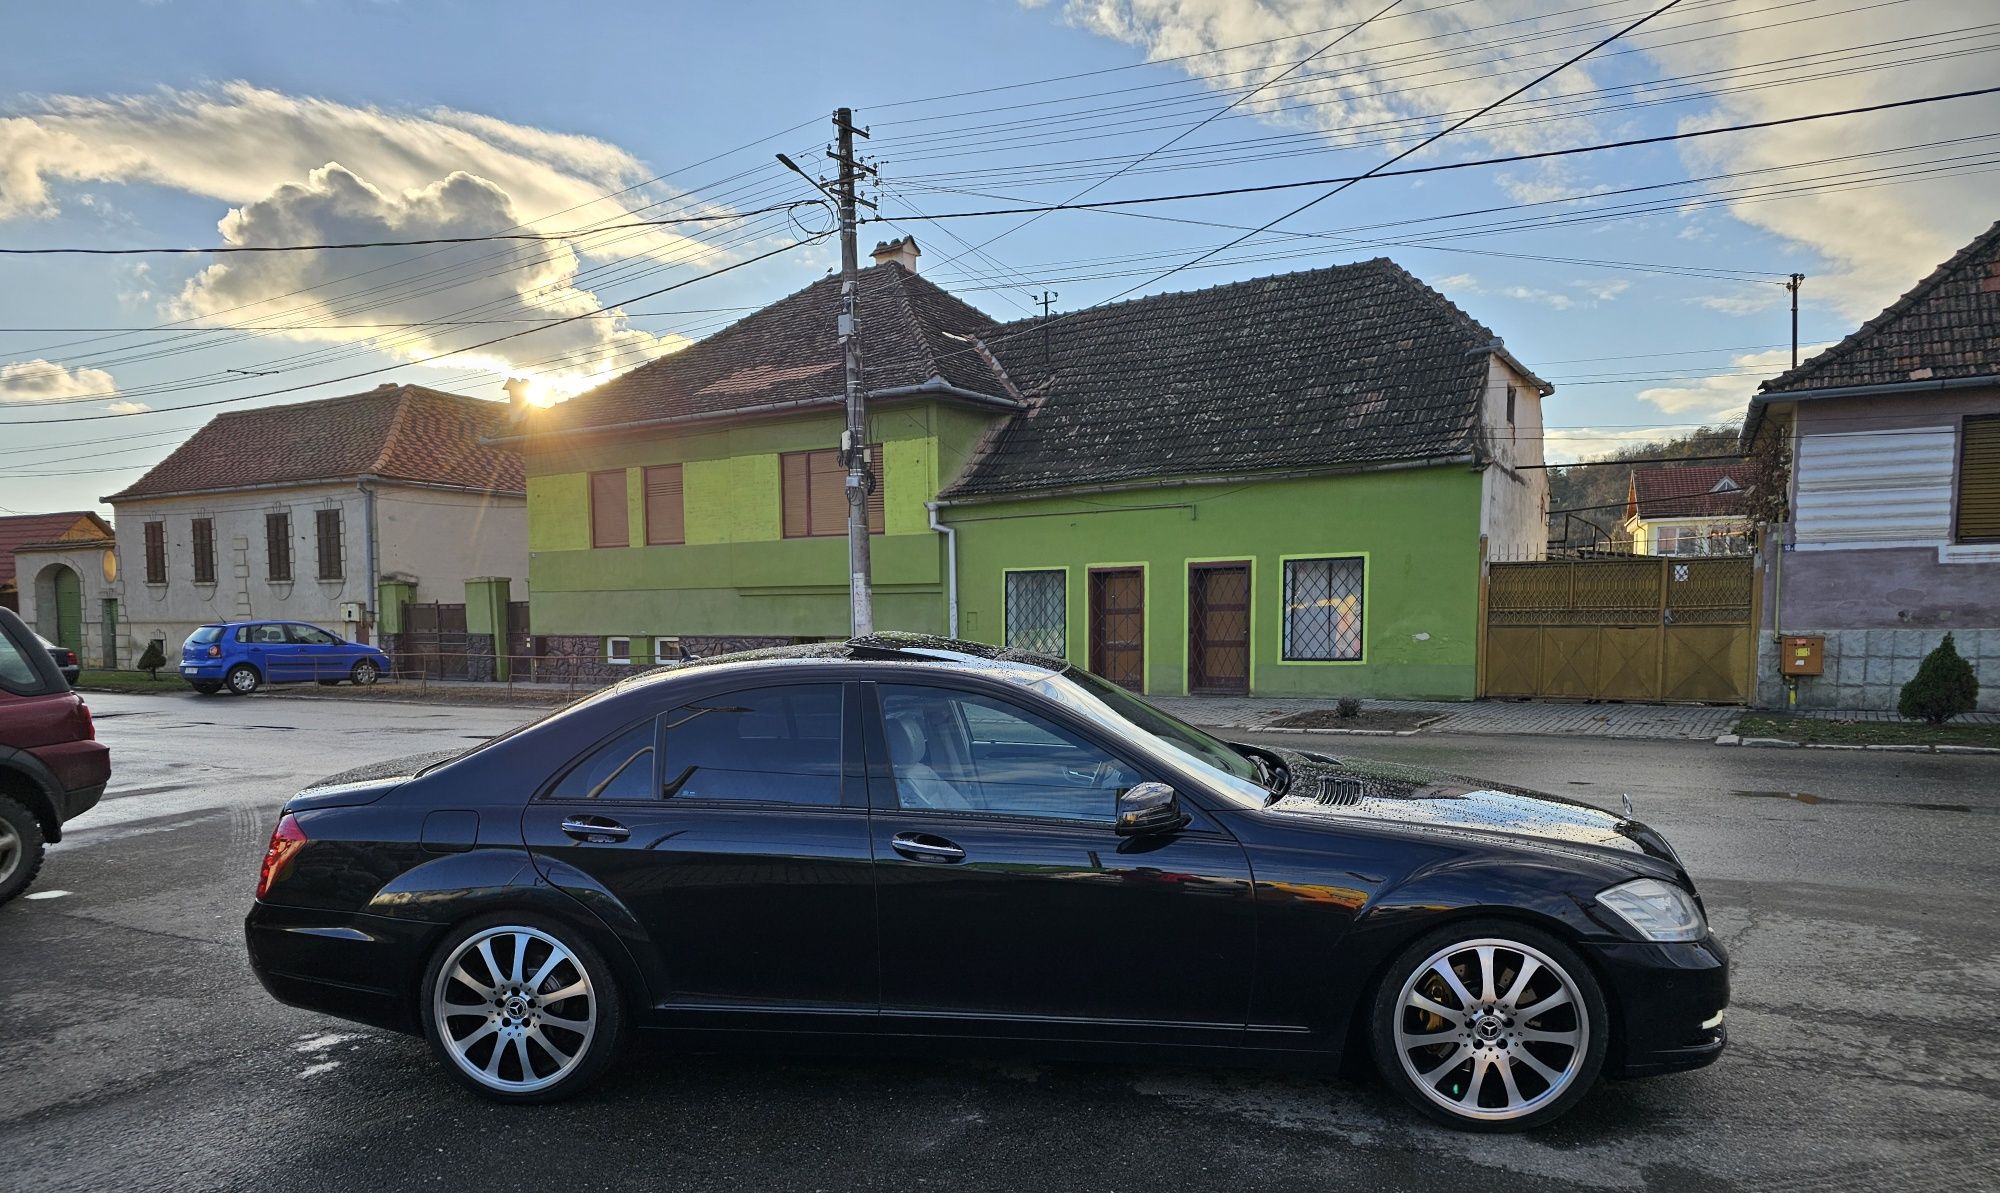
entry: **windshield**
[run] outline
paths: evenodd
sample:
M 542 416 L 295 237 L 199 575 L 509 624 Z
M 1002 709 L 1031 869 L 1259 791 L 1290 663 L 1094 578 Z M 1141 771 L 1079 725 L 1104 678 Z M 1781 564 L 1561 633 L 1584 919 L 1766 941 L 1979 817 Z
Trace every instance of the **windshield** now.
M 1138 729 L 1181 756 L 1185 761 L 1214 778 L 1220 787 L 1261 807 L 1268 795 L 1259 766 L 1232 746 L 1176 718 L 1102 678 L 1075 668 L 1063 674 L 1051 675 L 1029 686 L 1078 712 L 1115 729 Z
M 191 644 L 206 644 L 218 641 L 223 636 L 224 626 L 203 626 L 196 629 L 186 641 Z

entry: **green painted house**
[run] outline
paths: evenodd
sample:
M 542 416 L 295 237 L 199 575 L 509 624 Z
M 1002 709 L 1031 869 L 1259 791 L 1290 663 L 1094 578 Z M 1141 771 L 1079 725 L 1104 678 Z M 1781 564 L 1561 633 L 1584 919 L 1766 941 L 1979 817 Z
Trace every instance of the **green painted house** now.
M 914 242 L 881 245 L 858 291 L 876 488 L 870 509 L 877 626 L 1007 643 L 1057 653 L 1139 690 L 1468 698 L 1476 693 L 1482 561 L 1540 550 L 1546 509 L 1540 402 L 1550 391 L 1485 328 L 1401 268 L 1383 259 L 1114 304 L 1037 323 L 1000 324 L 917 275 Z M 611 671 L 680 655 L 846 635 L 845 508 L 835 450 L 842 425 L 838 278 L 825 278 L 710 337 L 553 408 L 524 412 L 512 440 L 523 452 L 529 501 L 531 623 L 545 650 Z

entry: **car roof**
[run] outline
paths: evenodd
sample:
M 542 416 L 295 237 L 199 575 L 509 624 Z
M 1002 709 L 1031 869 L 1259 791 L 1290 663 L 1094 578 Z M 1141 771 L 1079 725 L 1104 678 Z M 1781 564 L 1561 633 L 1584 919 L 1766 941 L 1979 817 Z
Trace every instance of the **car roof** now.
M 755 670 L 860 663 L 979 674 L 1016 683 L 1030 683 L 1071 669 L 1066 660 L 1022 650 L 961 639 L 901 632 L 882 632 L 852 639 L 762 648 L 664 664 L 621 681 L 604 692 L 625 691 L 698 673 L 705 674 L 726 670 Z

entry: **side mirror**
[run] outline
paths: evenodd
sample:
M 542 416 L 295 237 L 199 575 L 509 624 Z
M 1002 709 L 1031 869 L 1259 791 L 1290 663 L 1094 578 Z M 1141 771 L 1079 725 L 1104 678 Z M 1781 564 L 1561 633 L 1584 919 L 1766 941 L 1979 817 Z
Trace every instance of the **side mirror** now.
M 1115 832 L 1121 836 L 1134 837 L 1154 835 L 1176 831 L 1187 823 L 1188 819 L 1181 810 L 1178 795 L 1174 788 L 1164 783 L 1147 781 L 1139 783 L 1119 793 L 1117 798 Z

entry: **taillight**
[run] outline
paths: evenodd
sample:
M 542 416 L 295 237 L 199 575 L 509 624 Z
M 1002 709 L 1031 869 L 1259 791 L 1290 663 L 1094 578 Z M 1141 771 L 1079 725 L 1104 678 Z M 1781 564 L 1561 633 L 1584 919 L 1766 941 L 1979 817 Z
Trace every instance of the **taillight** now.
M 256 898 L 262 900 L 294 857 L 307 841 L 306 835 L 292 814 L 283 815 L 274 830 L 264 859 L 261 866 Z
M 77 710 L 81 720 L 80 732 L 83 740 L 95 740 L 94 721 L 86 703 L 79 700 Z
M 211 658 L 218 658 L 222 655 L 219 645 L 211 645 L 207 651 L 207 656 Z

